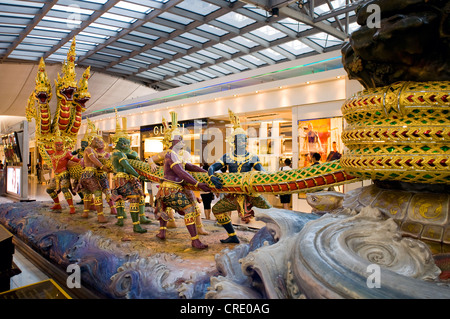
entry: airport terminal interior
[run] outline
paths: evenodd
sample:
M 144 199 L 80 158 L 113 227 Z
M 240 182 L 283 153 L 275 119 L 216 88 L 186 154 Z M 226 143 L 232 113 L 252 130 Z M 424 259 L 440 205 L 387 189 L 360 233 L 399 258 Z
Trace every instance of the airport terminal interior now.
M 443 0 L 71 0 L 0 0 L 0 299 L 359 299 L 450 299 L 450 2 Z M 261 312 L 261 308 L 248 307 L 242 311 Z

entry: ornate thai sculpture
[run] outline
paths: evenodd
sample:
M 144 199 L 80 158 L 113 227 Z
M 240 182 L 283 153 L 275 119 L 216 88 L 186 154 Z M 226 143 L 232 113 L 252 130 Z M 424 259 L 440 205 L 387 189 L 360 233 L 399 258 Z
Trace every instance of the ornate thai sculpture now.
M 76 82 L 75 63 L 75 39 L 74 39 L 67 54 L 67 59 L 63 62 L 61 76 L 58 72 L 58 77 L 55 81 L 55 87 L 57 99 L 57 106 L 54 118 L 52 120 L 49 104 L 52 97 L 50 80 L 45 70 L 45 64 L 43 59 L 40 60 L 36 82 L 35 90 L 29 97 L 26 109 L 26 117 L 30 123 L 34 117 L 36 124 L 36 138 L 38 150 L 45 163 L 52 164 L 55 175 L 62 169 L 58 166 L 62 163 L 59 152 L 54 149 L 54 143 L 56 139 L 59 143 L 63 143 L 62 148 L 68 152 L 72 152 L 75 145 L 81 122 L 81 117 L 82 113 L 85 109 L 85 104 L 90 98 L 90 94 L 88 91 L 88 81 L 90 74 L 90 68 L 86 69 L 78 83 Z M 70 185 L 70 178 L 68 169 L 77 161 L 75 156 L 67 159 L 67 161 L 64 160 L 65 171 Z M 55 200 L 59 191 L 58 183 L 56 182 L 55 189 L 49 189 L 49 195 Z M 69 184 L 63 193 L 68 201 L 72 201 L 71 188 Z M 74 212 L 73 203 L 71 205 L 71 212 Z M 56 180 L 60 179 L 57 175 Z

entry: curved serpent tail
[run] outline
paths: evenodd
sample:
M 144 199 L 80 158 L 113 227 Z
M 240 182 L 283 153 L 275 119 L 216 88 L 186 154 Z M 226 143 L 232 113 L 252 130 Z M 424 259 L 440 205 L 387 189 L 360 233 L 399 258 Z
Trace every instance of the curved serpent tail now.
M 222 173 L 219 175 L 223 183 L 223 188 L 219 189 L 215 188 L 211 182 L 207 173 L 191 172 L 191 174 L 198 182 L 209 184 L 213 192 L 225 193 L 248 194 L 270 193 L 276 195 L 280 194 L 301 193 L 349 183 L 359 180 L 361 179 L 350 175 L 340 166 L 340 160 L 304 168 L 296 169 L 285 171 L 279 171 L 268 173 L 255 171 L 243 173 Z M 131 166 L 141 175 L 154 182 L 160 183 L 163 178 L 163 170 L 161 166 L 156 172 L 152 173 L 149 164 L 138 160 L 129 160 Z M 200 191 L 200 189 L 190 185 L 185 185 L 187 189 Z

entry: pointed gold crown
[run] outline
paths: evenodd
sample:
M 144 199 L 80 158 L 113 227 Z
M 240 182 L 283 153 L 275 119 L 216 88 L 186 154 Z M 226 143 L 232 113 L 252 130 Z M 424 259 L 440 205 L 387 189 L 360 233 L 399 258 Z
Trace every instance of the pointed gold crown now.
M 88 93 L 88 81 L 90 77 L 90 66 L 88 66 L 84 72 L 78 83 L 77 89 L 78 93 L 82 94 L 83 93 Z M 89 95 L 90 97 L 90 94 Z
M 117 109 L 115 109 L 116 119 L 116 129 L 115 133 L 112 137 L 114 143 L 118 143 L 117 142 L 121 137 L 130 141 L 130 137 L 127 132 L 127 118 L 125 117 L 122 118 L 122 128 L 120 125 Z
M 76 79 L 75 64 L 76 54 L 75 50 L 76 44 L 75 37 L 72 42 L 69 50 L 67 54 L 67 59 L 63 62 L 62 69 L 62 76 L 61 78 L 58 72 L 58 77 L 57 86 L 60 87 L 76 87 Z
M 50 88 L 51 91 L 51 86 L 50 81 L 47 74 L 46 69 L 45 63 L 43 58 L 41 58 L 39 63 L 38 72 L 35 81 L 36 87 L 35 91 L 44 91 L 44 89 L 46 89 Z
M 35 83 L 34 98 L 40 103 L 44 101 L 40 99 L 40 95 L 42 92 L 46 94 L 46 98 L 45 102 L 48 104 L 52 96 L 52 93 L 51 84 L 47 74 L 46 69 L 45 63 L 43 58 L 41 58 L 40 61 L 38 68 L 38 72 L 35 81 Z
M 242 134 L 247 135 L 247 132 L 241 127 L 239 118 L 234 112 L 229 109 L 229 117 L 231 122 L 233 126 L 233 130 L 232 134 L 233 138 L 235 135 Z
M 103 138 L 98 134 L 98 131 L 94 123 L 88 119 L 87 120 L 87 128 L 83 138 L 82 141 L 84 141 L 88 142 L 89 145 L 95 137 Z
M 171 145 L 171 133 L 169 124 L 165 118 L 163 116 L 162 120 L 162 124 L 164 129 L 163 146 L 163 149 L 166 149 L 170 147 Z
M 173 140 L 174 137 L 178 135 L 182 136 L 180 135 L 182 135 L 181 129 L 180 131 L 178 121 L 177 117 L 178 117 L 176 112 L 172 111 L 170 113 L 172 121 L 169 132 L 170 134 L 170 140 Z
M 57 124 L 56 129 L 56 130 L 54 134 L 54 143 L 60 142 L 64 142 L 64 140 L 59 129 L 59 127 Z

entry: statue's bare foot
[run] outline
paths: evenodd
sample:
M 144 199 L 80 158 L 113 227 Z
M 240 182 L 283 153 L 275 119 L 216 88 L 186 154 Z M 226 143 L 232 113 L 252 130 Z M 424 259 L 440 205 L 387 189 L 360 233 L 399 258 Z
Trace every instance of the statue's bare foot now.
M 192 247 L 196 248 L 197 249 L 204 249 L 208 248 L 208 245 L 202 243 L 199 239 L 196 239 L 192 241 Z
M 203 227 L 199 227 L 201 228 L 197 228 L 197 230 L 198 234 L 203 235 L 209 235 L 210 233 L 206 231 Z
M 161 231 L 155 236 L 157 237 L 161 239 L 161 240 L 165 240 L 166 238 L 166 236 L 165 231 Z
M 106 223 L 108 221 L 106 217 L 102 214 L 97 216 L 98 218 L 98 222 L 101 223 Z

